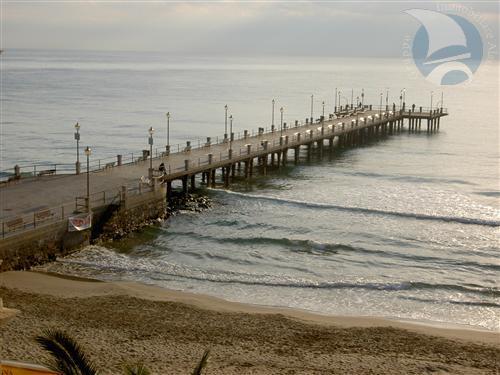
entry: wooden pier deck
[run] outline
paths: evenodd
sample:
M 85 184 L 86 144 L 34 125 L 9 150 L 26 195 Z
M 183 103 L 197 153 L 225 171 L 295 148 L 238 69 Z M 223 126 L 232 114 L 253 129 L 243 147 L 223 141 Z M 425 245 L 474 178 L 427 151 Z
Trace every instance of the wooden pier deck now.
M 251 178 L 254 173 L 266 174 L 270 167 L 299 162 L 300 149 L 305 147 L 309 152 L 312 148 L 335 147 L 351 147 L 375 138 L 400 132 L 406 127 L 410 131 L 422 131 L 433 132 L 439 130 L 440 118 L 447 115 L 447 111 L 441 108 L 432 111 L 419 109 L 393 110 L 379 110 L 366 106 L 363 110 L 351 111 L 342 117 L 330 115 L 328 119 L 322 118 L 312 122 L 308 118 L 303 124 L 296 121 L 280 130 L 280 125 L 276 125 L 274 129 L 266 132 L 262 129 L 252 134 L 246 131 L 239 139 L 229 139 L 217 144 L 207 143 L 196 148 L 187 147 L 179 152 L 153 158 L 153 177 L 149 186 L 165 184 L 168 198 L 172 190 L 172 182 L 178 180 L 182 182 L 182 188 L 186 192 L 200 182 L 212 187 L 219 185 L 229 187 L 232 178 L 238 173 L 246 178 Z M 58 220 L 64 220 L 75 211 L 77 198 L 86 196 L 86 173 L 81 174 L 45 176 L 25 179 L 21 178 L 0 187 L 2 239 L 14 233 Z M 140 182 L 141 177 L 150 175 L 150 159 L 106 168 L 90 173 L 90 206 L 110 204 L 120 198 L 123 191 L 141 189 L 145 184 Z M 162 162 L 166 171 L 162 174 L 158 169 Z

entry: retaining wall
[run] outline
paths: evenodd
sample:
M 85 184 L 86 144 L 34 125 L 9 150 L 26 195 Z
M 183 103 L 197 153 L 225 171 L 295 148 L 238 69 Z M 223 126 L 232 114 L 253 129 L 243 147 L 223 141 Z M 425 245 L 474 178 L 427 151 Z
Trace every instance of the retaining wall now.
M 109 205 L 92 208 L 93 216 L 92 230 L 88 230 L 73 232 L 68 232 L 68 221 L 64 220 L 44 225 L 28 231 L 24 231 L 0 241 L 0 271 L 28 269 L 33 266 L 55 260 L 59 256 L 64 256 L 89 244 L 93 240 L 104 234 L 116 231 L 127 233 L 139 227 L 143 223 L 159 217 L 163 217 L 166 209 L 166 192 L 164 187 L 158 187 L 154 190 L 131 196 L 124 196 L 119 205 Z

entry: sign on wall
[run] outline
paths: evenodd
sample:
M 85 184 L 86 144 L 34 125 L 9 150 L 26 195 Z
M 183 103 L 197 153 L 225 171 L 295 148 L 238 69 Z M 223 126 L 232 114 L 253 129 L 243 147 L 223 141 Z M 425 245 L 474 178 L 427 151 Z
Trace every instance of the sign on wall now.
M 85 230 L 91 228 L 92 224 L 92 214 L 90 213 L 84 213 L 86 214 L 82 214 L 71 216 L 68 219 L 68 231 L 72 232 L 73 231 L 80 231 Z

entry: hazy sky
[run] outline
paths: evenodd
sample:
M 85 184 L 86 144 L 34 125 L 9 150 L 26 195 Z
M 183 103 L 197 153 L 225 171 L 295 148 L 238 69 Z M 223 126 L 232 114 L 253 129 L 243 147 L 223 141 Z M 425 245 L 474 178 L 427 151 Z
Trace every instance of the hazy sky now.
M 438 2 L 337 2 L 333 1 L 233 2 L 85 1 L 9 1 L 1 0 L 1 13 L 2 48 L 17 48 L 164 51 L 180 55 L 314 55 L 343 56 L 401 56 L 402 46 L 405 36 L 412 37 L 419 26 L 418 22 L 402 11 L 416 7 L 437 10 Z M 498 1 L 463 3 L 483 24 L 479 28 L 482 34 L 487 26 L 497 37 L 499 20 Z

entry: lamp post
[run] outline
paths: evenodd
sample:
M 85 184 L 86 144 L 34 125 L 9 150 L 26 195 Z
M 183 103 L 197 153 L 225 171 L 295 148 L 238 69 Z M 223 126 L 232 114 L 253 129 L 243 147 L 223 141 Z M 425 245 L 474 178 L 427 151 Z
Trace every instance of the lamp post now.
M 432 115 L 433 105 L 433 96 L 434 92 L 432 91 L 431 90 L 430 97 L 430 111 Z
M 403 107 L 403 111 L 405 108 L 405 96 L 406 90 L 407 89 L 403 88 L 402 93 Z
M 353 106 L 354 93 L 354 91 L 352 88 L 351 91 L 351 110 Z
M 334 111 L 334 115 L 337 111 L 337 88 L 335 88 L 335 98 Z
M 364 107 L 364 88 L 362 88 L 361 99 L 361 103 L 363 109 Z
M 150 180 L 153 176 L 153 171 L 152 158 L 152 154 L 153 140 L 154 128 L 152 127 L 150 127 L 148 131 L 149 135 L 149 139 L 148 140 L 150 147 L 150 160 L 149 175 Z
M 87 169 L 86 188 L 86 204 L 87 212 L 90 212 L 90 190 L 89 171 L 90 173 L 89 166 L 89 158 L 91 154 L 92 150 L 89 146 L 87 146 L 84 151 L 86 156 Z
M 225 127 L 224 138 L 226 141 L 227 137 L 227 118 L 228 108 L 227 103 L 224 108 L 225 110 Z
M 339 107 L 343 106 L 341 104 L 341 90 L 339 90 L 338 93 L 338 103 Z
M 324 120 L 325 112 L 325 103 L 326 102 L 322 101 L 322 116 Z
M 231 115 L 229 116 L 230 122 L 230 131 L 229 135 L 230 139 L 230 148 L 229 146 L 230 150 L 232 147 L 231 147 L 233 139 L 233 116 Z
M 348 99 L 346 96 L 341 95 L 340 97 L 339 95 L 339 104 L 341 103 L 340 101 L 341 99 L 345 100 L 346 105 L 345 109 L 347 112 L 349 104 Z
M 443 109 L 443 103 L 444 99 L 443 90 L 441 93 L 441 105 L 440 109 L 441 107 L 441 113 Z
M 271 124 L 274 128 L 274 123 L 275 107 L 275 99 L 272 99 L 272 124 Z
M 388 109 L 388 104 L 389 92 L 389 88 L 386 88 L 386 101 L 385 99 L 386 105 L 386 112 Z
M 313 117 L 313 107 L 314 99 L 314 95 L 311 95 L 311 116 L 310 120 L 312 124 L 314 122 Z
M 167 138 L 166 151 L 166 155 L 169 155 L 170 153 L 169 132 L 170 133 L 169 129 L 170 127 L 170 112 L 168 112 L 166 113 L 167 121 Z
M 359 96 L 357 96 L 356 99 L 357 99 L 357 103 L 356 107 L 359 107 L 360 103 L 359 100 Z
M 282 106 L 280 109 L 281 119 L 280 130 L 280 134 L 282 137 L 283 129 L 283 115 L 284 109 Z
M 400 99 L 399 106 L 400 111 L 402 108 L 402 103 L 403 93 L 403 89 L 402 91 L 401 89 L 400 94 L 399 101 Z
M 80 126 L 78 122 L 74 126 L 76 131 L 74 134 L 74 138 L 76 141 L 76 158 L 77 156 L 75 167 L 76 173 L 77 175 L 80 174 L 80 168 L 79 153 L 79 149 L 80 133 L 79 132 Z
M 379 116 L 381 116 L 382 108 L 383 93 L 380 93 L 380 97 L 379 112 Z

